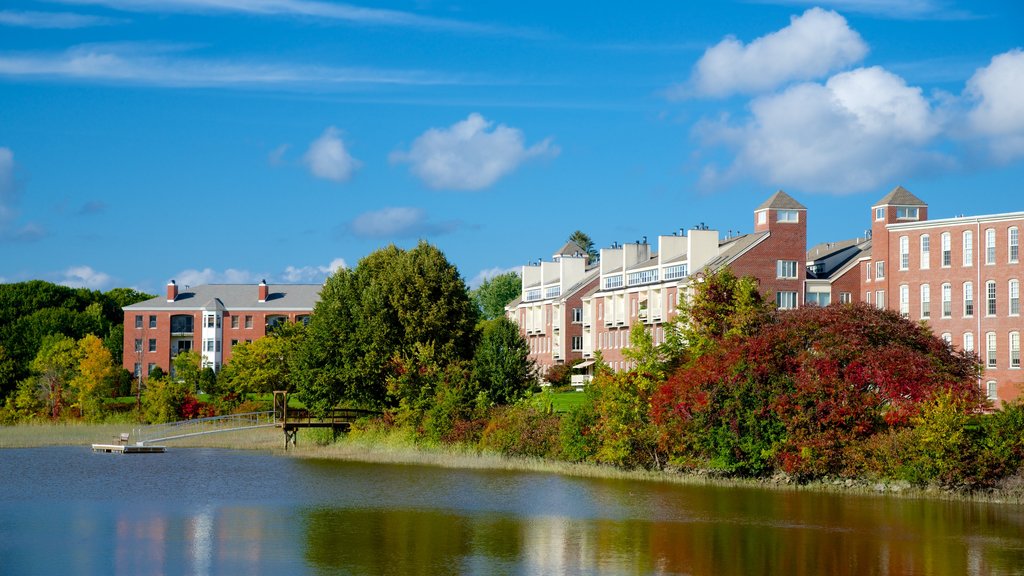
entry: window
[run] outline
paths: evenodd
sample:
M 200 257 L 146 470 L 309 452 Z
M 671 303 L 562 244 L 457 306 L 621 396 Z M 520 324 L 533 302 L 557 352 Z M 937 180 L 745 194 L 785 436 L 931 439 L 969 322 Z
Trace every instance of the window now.
M 1017 227 L 1011 227 L 1008 231 L 1008 252 L 1009 254 L 1008 258 L 1010 263 L 1017 263 L 1019 258 L 1019 232 Z
M 619 275 L 611 276 L 604 278 L 604 289 L 611 289 L 621 287 L 623 286 L 623 279 L 621 274 Z
M 930 237 L 927 233 L 920 236 L 920 269 L 929 269 L 930 265 Z
M 142 329 L 143 327 L 143 316 L 141 315 L 136 315 L 135 318 L 135 328 L 138 329 Z
M 135 339 L 134 351 L 137 352 L 142 352 L 143 350 L 143 341 L 140 337 Z
M 986 394 L 987 398 L 991 401 L 998 401 L 997 384 L 995 381 L 988 381 L 986 384 Z
M 852 302 L 852 296 L 850 292 L 841 292 L 840 295 L 840 303 L 844 304 L 848 304 Z
M 134 368 L 133 373 L 136 378 L 140 377 L 142 368 L 141 367 L 141 363 L 136 362 L 135 364 L 134 362 Z
M 805 303 L 814 304 L 821 307 L 828 306 L 831 302 L 831 294 L 828 292 L 806 292 Z
M 964 317 L 972 317 L 974 314 L 973 282 L 965 282 L 963 286 L 964 308 Z
M 571 340 L 571 347 L 572 351 L 582 351 L 583 347 L 583 336 L 573 336 Z
M 885 308 L 885 292 L 880 290 L 875 292 L 875 305 L 879 308 Z
M 942 312 L 942 318 L 951 318 L 952 306 L 951 299 L 952 301 L 951 284 L 947 283 L 941 284 Z
M 973 232 L 969 230 L 963 233 L 963 266 L 968 267 L 973 265 Z
M 147 367 L 147 375 L 151 375 L 155 369 L 157 365 L 154 363 L 149 363 Z
M 246 315 L 244 318 L 244 327 L 247 329 L 251 329 L 253 326 L 253 316 L 251 315 Z
M 1009 336 L 1010 354 L 1010 368 L 1020 368 L 1020 332 L 1011 332 Z
M 989 368 L 995 368 L 997 365 L 996 354 L 997 356 L 997 342 L 996 335 L 993 331 L 986 333 L 986 366 Z
M 778 309 L 793 309 L 797 307 L 797 292 L 793 291 L 780 291 L 776 293 L 776 301 Z
M 903 235 L 899 240 L 900 262 L 900 270 L 905 270 L 909 269 L 909 237 Z
M 952 335 L 949 333 L 943 333 L 941 336 L 942 340 L 948 345 L 952 346 Z
M 870 291 L 866 291 L 865 294 L 865 300 L 866 304 L 871 305 L 873 301 L 872 296 L 872 292 Z
M 872 279 L 871 263 L 869 262 L 865 262 L 865 278 L 867 282 L 870 282 Z
M 157 343 L 156 339 L 152 338 L 148 340 L 148 351 L 154 354 L 157 350 Z
M 238 344 L 238 340 L 236 339 L 232 339 L 231 342 L 231 346 L 232 348 Z
M 231 328 L 236 330 L 239 326 L 239 317 L 235 315 L 231 315 Z
M 777 210 L 777 221 L 780 222 L 794 223 L 799 222 L 799 212 L 796 210 Z
M 922 284 L 920 289 L 921 295 L 921 318 L 924 319 L 930 318 L 930 284 Z
M 1009 311 L 1010 315 L 1019 315 L 1020 312 L 1019 307 L 1019 280 L 1015 279 L 1009 280 Z
M 884 261 L 876 261 L 875 264 L 875 279 L 883 279 L 885 276 L 885 270 Z
M 757 223 L 760 224 L 765 224 L 767 221 L 767 211 L 764 211 L 764 210 L 757 213 Z
M 215 339 L 205 339 L 203 342 L 203 350 L 206 352 L 215 352 Z
M 896 211 L 896 215 L 897 219 L 908 220 L 918 220 L 918 207 L 897 207 Z
M 990 265 L 995 263 L 995 245 L 996 235 L 995 230 L 990 228 L 985 231 L 986 264 Z
M 204 317 L 204 327 L 209 328 L 213 328 L 217 326 L 216 318 L 217 320 L 216 314 L 205 314 Z
M 157 316 L 153 315 L 149 315 L 149 328 L 153 329 L 157 328 Z
M 308 325 L 310 321 L 310 315 L 300 315 L 296 317 L 296 323 L 300 323 L 304 326 L 308 326 Z
M 194 327 L 194 319 L 192 315 L 179 315 L 181 314 L 171 316 L 170 321 L 172 335 L 179 335 L 192 334 Z
M 902 317 L 909 317 L 909 285 L 901 285 L 899 288 L 899 310 Z
M 974 338 L 972 332 L 966 332 L 963 336 L 963 341 L 964 343 L 963 347 L 965 352 L 974 352 Z
M 947 267 L 951 266 L 951 238 L 950 233 L 946 232 L 941 234 L 940 238 L 941 248 L 941 263 L 942 267 Z
M 572 323 L 582 323 L 583 315 L 583 308 L 572 308 Z
M 876 207 L 875 210 L 875 220 L 884 220 L 885 218 L 885 208 L 883 207 Z
M 987 309 L 986 314 L 989 316 L 993 316 L 997 314 L 996 301 L 996 281 L 988 281 L 986 285 Z
M 797 261 L 781 260 L 777 260 L 777 278 L 783 278 L 792 279 L 797 278 Z

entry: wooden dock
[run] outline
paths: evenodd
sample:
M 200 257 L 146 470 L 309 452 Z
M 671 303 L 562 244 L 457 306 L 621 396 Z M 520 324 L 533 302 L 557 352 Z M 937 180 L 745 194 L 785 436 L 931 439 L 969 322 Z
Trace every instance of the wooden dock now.
M 121 444 L 92 444 L 92 451 L 99 453 L 141 454 L 163 453 L 167 450 L 165 446 L 133 445 Z

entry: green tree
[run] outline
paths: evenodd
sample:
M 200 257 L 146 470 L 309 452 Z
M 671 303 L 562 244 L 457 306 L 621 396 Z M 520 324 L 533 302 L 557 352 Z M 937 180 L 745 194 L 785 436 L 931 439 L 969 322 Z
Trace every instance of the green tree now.
M 575 230 L 569 237 L 568 240 L 573 242 L 583 249 L 588 256 L 590 263 L 595 263 L 599 261 L 600 253 L 595 246 L 593 240 L 585 233 L 579 230 Z
M 199 390 L 201 383 L 201 376 L 202 372 L 201 361 L 201 357 L 198 352 L 190 350 L 185 352 L 180 352 L 172 361 L 174 371 L 174 375 L 171 379 L 184 385 L 186 392 L 194 394 Z
M 457 270 L 436 247 L 422 241 L 416 248 L 406 251 L 392 245 L 368 255 L 353 269 L 342 269 L 329 278 L 322 289 L 303 343 L 296 355 L 295 380 L 299 398 L 314 411 L 323 411 L 342 401 L 369 406 L 393 405 L 399 399 L 387 395 L 387 377 L 393 373 L 395 357 L 412 357 L 418 344 L 431 344 L 438 364 L 471 359 L 476 337 L 474 329 L 478 313 Z
M 153 423 L 173 422 L 181 418 L 181 409 L 189 395 L 189 389 L 188 384 L 175 378 L 148 378 L 146 392 L 143 398 L 143 408 L 146 422 Z
M 483 320 L 490 320 L 504 315 L 506 305 L 521 294 L 521 280 L 518 272 L 510 271 L 485 280 L 471 294 L 479 309 Z
M 669 361 L 676 362 L 700 355 L 716 347 L 719 341 L 726 337 L 751 335 L 771 320 L 774 307 L 764 299 L 758 289 L 757 280 L 751 276 L 737 278 L 727 266 L 715 271 L 698 275 L 691 280 L 691 294 L 686 298 L 680 298 L 679 313 L 666 331 L 666 342 L 663 349 Z
M 284 390 L 293 391 L 291 368 L 296 362 L 297 354 L 305 336 L 305 327 L 297 322 L 278 325 L 268 336 L 250 343 L 243 343 L 233 348 L 230 369 L 222 372 L 225 390 L 239 394 L 271 392 L 275 390 Z
M 473 377 L 491 402 L 501 405 L 514 402 L 536 383 L 536 368 L 529 356 L 529 346 L 521 334 L 517 325 L 505 317 L 501 316 L 483 323 L 482 337 L 473 360 Z
M 45 337 L 39 351 L 32 363 L 32 369 L 37 375 L 37 388 L 40 397 L 45 403 L 52 418 L 56 419 L 60 417 L 65 403 L 66 389 L 71 381 L 75 377 L 78 364 L 78 349 L 75 341 L 65 336 L 57 335 Z

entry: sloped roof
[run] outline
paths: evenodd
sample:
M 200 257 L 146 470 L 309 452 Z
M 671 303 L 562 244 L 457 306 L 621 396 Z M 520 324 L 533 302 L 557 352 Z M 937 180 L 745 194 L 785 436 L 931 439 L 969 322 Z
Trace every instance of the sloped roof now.
M 575 242 L 570 240 L 565 243 L 553 256 L 576 256 L 574 255 L 586 256 L 587 252 Z
M 879 201 L 874 206 L 892 205 L 905 206 L 927 206 L 927 204 L 901 186 L 897 186 Z
M 806 210 L 806 207 L 801 204 L 781 189 L 774 193 L 774 194 L 754 210 L 771 209 L 798 210 Z
M 160 296 L 125 307 L 124 310 L 144 310 L 167 309 L 197 310 L 207 307 L 213 308 L 217 299 L 226 310 L 311 310 L 318 301 L 322 284 L 280 284 L 268 285 L 268 296 L 265 302 L 258 302 L 258 287 L 253 284 L 207 284 L 193 287 L 182 287 L 174 302 L 167 302 L 165 294 Z
M 756 244 L 768 236 L 770 232 L 759 232 L 733 237 L 727 240 L 727 244 L 723 245 L 724 249 L 719 256 L 711 260 L 700 269 L 691 271 L 691 275 L 703 270 L 713 271 L 729 264 Z
M 832 249 L 828 250 L 822 248 L 816 257 L 812 258 L 810 253 L 825 245 L 820 245 L 808 252 L 808 260 L 809 266 L 807 272 L 808 279 L 830 279 L 835 275 L 845 269 L 850 262 L 856 260 L 870 252 L 871 244 L 871 239 L 856 239 L 831 243 Z

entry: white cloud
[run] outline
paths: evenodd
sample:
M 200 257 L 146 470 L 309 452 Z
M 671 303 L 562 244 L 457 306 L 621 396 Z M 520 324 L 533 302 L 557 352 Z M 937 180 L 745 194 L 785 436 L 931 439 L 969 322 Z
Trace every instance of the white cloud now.
M 415 140 L 408 152 L 394 152 L 391 156 L 392 162 L 406 162 L 411 164 L 411 171 L 427 185 L 435 189 L 476 190 L 488 187 L 517 168 L 521 164 L 533 157 L 555 157 L 560 151 L 548 138 L 528 148 L 524 144 L 524 136 L 520 130 L 500 124 L 496 126 L 478 113 L 472 113 L 466 119 L 446 128 L 431 128 Z
M 361 162 L 352 157 L 347 150 L 337 128 L 330 125 L 319 138 L 311 143 L 304 157 L 304 161 L 314 176 L 337 182 L 347 182 L 355 171 L 361 166 Z
M 489 34 L 502 33 L 518 33 L 513 30 L 506 31 L 497 27 L 454 20 L 424 16 L 412 13 L 393 10 L 361 7 L 348 4 L 315 0 L 56 0 L 65 4 L 88 5 L 98 5 L 120 10 L 136 12 L 187 13 L 238 13 L 259 16 L 285 16 L 314 18 L 333 21 L 342 21 L 365 25 L 413 28 Z
M 967 122 L 970 132 L 974 135 L 987 139 L 991 153 L 998 162 L 1006 162 L 1024 156 L 1024 70 L 1024 52 L 1019 48 L 993 57 L 989 65 L 976 71 L 967 83 L 965 94 L 967 101 L 974 106 L 968 111 Z
M 471 289 L 478 288 L 484 281 L 509 272 L 520 273 L 520 267 L 503 268 L 501 267 L 494 267 L 480 270 L 473 278 L 468 281 L 467 286 Z
M 923 168 L 948 163 L 948 159 L 926 149 L 942 129 L 942 119 L 922 95 L 920 88 L 907 86 L 903 79 L 879 67 L 858 69 L 833 76 L 825 84 L 805 83 L 793 86 L 780 93 L 756 98 L 750 105 L 751 116 L 743 123 L 704 122 L 695 131 L 709 143 L 722 143 L 736 150 L 735 160 L 725 171 L 706 166 L 702 179 L 704 186 L 713 186 L 742 176 L 752 176 L 774 186 L 792 187 L 810 192 L 850 193 L 878 188 Z
M 410 207 L 388 207 L 379 210 L 367 212 L 360 215 L 347 225 L 347 231 L 356 236 L 368 238 L 387 238 L 422 237 L 446 234 L 455 230 L 460 225 L 454 221 L 436 223 L 429 221 L 424 210 L 420 208 Z
M 94 290 L 100 290 L 108 288 L 114 279 L 109 275 L 95 270 L 89 266 L 74 266 L 65 270 L 62 274 L 63 278 L 59 283 L 66 286 L 73 287 L 83 287 Z
M 955 20 L 976 18 L 971 13 L 965 10 L 949 8 L 948 2 L 941 0 L 823 0 L 766 0 L 766 3 L 805 6 L 825 6 L 844 12 L 859 13 L 877 17 L 910 20 Z
M 318 283 L 322 282 L 329 276 L 335 273 L 337 270 L 347 268 L 347 264 L 343 258 L 336 258 L 325 266 L 303 266 L 301 267 L 287 266 L 282 276 L 283 281 L 290 283 Z
M 0 15 L 0 25 L 16 26 L 43 29 L 72 29 L 115 24 L 120 20 L 90 15 L 62 12 L 15 11 L 11 10 L 1 10 Z
M 58 79 L 168 87 L 257 88 L 266 87 L 326 91 L 344 89 L 357 85 L 432 85 L 461 83 L 461 79 L 419 71 L 385 70 L 362 68 L 338 68 L 286 62 L 236 61 L 185 57 L 175 53 L 185 50 L 180 46 L 128 43 L 124 44 L 85 44 L 72 47 L 60 53 L 0 53 L 0 76 L 23 78 Z
M 758 38 L 746 45 L 735 38 L 728 37 L 706 51 L 696 65 L 689 86 L 679 86 L 670 90 L 670 95 L 680 97 L 689 95 L 721 97 L 737 93 L 755 93 L 768 91 L 792 81 L 815 79 L 862 60 L 868 52 L 868 47 L 857 32 L 851 29 L 844 18 L 835 12 L 812 8 L 800 16 L 792 17 L 790 25 L 777 31 Z
M 260 280 L 265 279 L 268 275 L 255 273 L 245 270 L 231 268 L 221 271 L 216 271 L 208 267 L 201 270 L 193 269 L 187 269 L 181 271 L 173 277 L 180 286 L 195 286 L 214 283 L 219 284 L 257 284 Z

